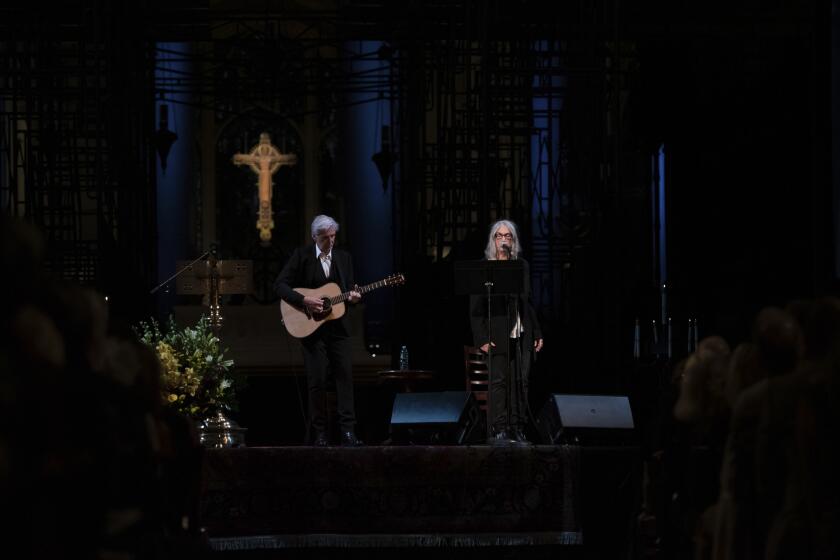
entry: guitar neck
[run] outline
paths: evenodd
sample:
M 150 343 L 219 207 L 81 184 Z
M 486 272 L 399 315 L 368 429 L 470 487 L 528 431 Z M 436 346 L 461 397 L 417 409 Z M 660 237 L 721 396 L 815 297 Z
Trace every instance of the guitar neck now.
M 388 285 L 385 279 L 379 281 L 359 287 L 356 291 L 361 294 L 364 294 L 384 286 Z M 349 297 L 351 292 L 349 291 L 341 294 L 330 299 L 331 304 L 335 304 L 345 302 Z

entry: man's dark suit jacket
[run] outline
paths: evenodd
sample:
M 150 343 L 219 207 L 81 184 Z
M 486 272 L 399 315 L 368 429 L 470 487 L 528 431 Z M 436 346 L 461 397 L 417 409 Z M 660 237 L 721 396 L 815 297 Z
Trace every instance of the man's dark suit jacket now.
M 330 282 L 334 282 L 339 285 L 341 292 L 347 292 L 355 286 L 353 272 L 352 257 L 348 252 L 332 247 L 330 278 L 325 277 L 320 260 L 316 256 L 316 251 L 314 243 L 295 250 L 278 276 L 274 284 L 275 292 L 285 301 L 296 306 L 303 306 L 304 297 L 293 289 L 298 288 L 318 288 Z M 349 335 L 350 331 L 348 313 L 344 313 L 341 319 L 328 323 L 337 323 L 344 332 Z M 312 334 L 317 335 L 318 331 Z

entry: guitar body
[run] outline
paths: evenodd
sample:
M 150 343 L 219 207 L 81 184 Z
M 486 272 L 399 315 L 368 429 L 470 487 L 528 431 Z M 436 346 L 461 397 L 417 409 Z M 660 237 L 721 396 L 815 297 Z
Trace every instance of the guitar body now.
M 289 334 L 297 338 L 302 338 L 312 334 L 324 323 L 328 321 L 341 318 L 345 312 L 345 302 L 334 304 L 328 309 L 322 313 L 313 315 L 308 314 L 304 308 L 291 305 L 285 301 L 281 301 L 280 307 L 283 321 Z M 341 295 L 340 287 L 334 283 L 329 283 L 317 289 L 295 288 L 295 291 L 306 297 L 313 297 L 330 299 Z
M 281 301 L 281 310 L 282 320 L 289 334 L 297 338 L 301 338 L 312 335 L 324 322 L 341 318 L 345 312 L 345 301 L 352 292 L 341 293 L 339 286 L 333 282 L 316 289 L 297 288 L 293 290 L 305 297 L 313 297 L 321 299 L 324 303 L 324 311 L 319 314 L 310 314 L 305 308 L 293 306 L 285 301 Z M 402 285 L 405 281 L 404 275 L 398 273 L 376 282 L 360 287 L 355 285 L 354 290 L 360 295 L 381 287 Z

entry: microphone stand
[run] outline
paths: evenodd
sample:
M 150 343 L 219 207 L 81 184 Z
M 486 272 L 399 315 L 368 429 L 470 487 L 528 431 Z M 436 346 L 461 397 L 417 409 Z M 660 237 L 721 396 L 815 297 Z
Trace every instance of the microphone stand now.
M 223 319 L 221 312 L 219 287 L 220 279 L 218 268 L 217 245 L 213 243 L 210 249 L 197 258 L 190 262 L 150 291 L 150 295 L 155 293 L 197 263 L 209 257 L 209 264 L 210 268 L 208 301 L 209 315 L 209 323 L 214 334 L 218 337 Z
M 516 439 L 512 424 L 512 412 L 515 400 L 517 398 L 518 392 L 516 385 L 516 372 L 512 370 L 511 366 L 512 362 L 516 365 L 516 360 L 511 360 L 511 354 L 510 337 L 512 329 L 510 319 L 511 303 L 512 299 L 514 303 L 514 317 L 517 317 L 517 305 L 516 296 L 507 293 L 506 300 L 506 327 L 505 344 L 507 345 L 506 356 L 507 356 L 506 379 L 507 404 L 506 409 L 506 430 L 508 438 L 507 444 L 515 443 Z M 512 260 L 511 250 L 510 246 L 503 244 L 501 248 L 507 257 L 507 260 Z
M 522 412 L 521 400 L 522 396 L 521 359 L 521 333 L 519 327 L 519 311 L 519 295 L 516 294 L 510 297 L 513 301 L 514 330 L 516 328 L 516 336 L 514 340 L 514 347 L 515 357 L 513 365 L 511 369 L 511 381 L 513 396 L 511 403 L 511 411 L 516 405 L 518 421 L 522 421 Z M 512 439 L 517 440 L 518 425 L 512 427 Z
M 514 295 L 514 316 L 518 319 L 516 324 L 517 334 L 515 341 L 515 349 L 516 353 L 515 364 L 515 371 L 513 376 L 516 392 L 516 403 L 518 414 L 518 419 L 522 428 L 523 437 L 528 419 L 530 407 L 528 403 L 528 399 L 526 387 L 526 381 L 523 368 L 523 334 L 524 326 L 520 312 L 520 294 Z M 517 425 L 514 434 L 514 440 L 519 434 L 519 425 Z M 529 280 L 526 274 L 526 282 Z
M 186 265 L 174 274 L 152 289 L 149 293 L 151 295 L 155 293 L 160 289 L 176 278 L 185 271 L 191 267 L 196 263 L 206 258 L 212 251 L 206 251 L 202 255 Z
M 512 363 L 510 352 L 511 352 L 510 342 L 511 326 L 510 316 L 512 295 L 508 294 L 506 297 L 507 301 L 506 310 L 506 333 L 507 353 L 506 382 L 507 396 L 506 419 L 506 429 L 509 442 L 515 441 L 515 435 L 512 429 L 512 409 L 514 401 L 515 388 L 514 385 L 514 372 L 511 367 Z
M 487 291 L 487 333 L 488 346 L 487 355 L 487 377 L 488 381 L 487 392 L 487 412 L 486 425 L 487 441 L 490 441 L 493 436 L 492 431 L 493 419 L 491 416 L 493 410 L 492 405 L 492 384 L 493 380 L 492 371 L 492 364 L 493 360 L 492 349 L 493 345 L 491 336 L 492 336 L 491 298 L 491 294 L 494 283 L 489 280 L 484 283 Z

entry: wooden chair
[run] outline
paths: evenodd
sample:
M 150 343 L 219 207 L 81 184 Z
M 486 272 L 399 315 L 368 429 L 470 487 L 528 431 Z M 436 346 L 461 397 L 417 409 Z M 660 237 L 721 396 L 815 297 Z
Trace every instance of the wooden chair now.
M 466 390 L 473 393 L 475 399 L 481 409 L 486 411 L 487 407 L 488 383 L 488 370 L 487 355 L 478 348 L 470 346 L 464 346 L 464 354 L 465 374 Z

